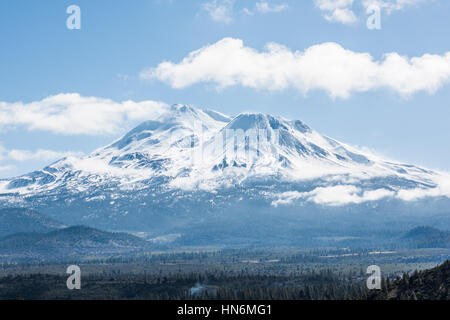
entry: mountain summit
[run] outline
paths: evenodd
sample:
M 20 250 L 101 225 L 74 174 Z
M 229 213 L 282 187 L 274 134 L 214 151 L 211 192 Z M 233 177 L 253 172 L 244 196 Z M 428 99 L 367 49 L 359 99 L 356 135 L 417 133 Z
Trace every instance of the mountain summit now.
M 215 218 L 231 223 L 237 217 L 232 215 L 237 212 L 250 219 L 260 212 L 304 212 L 296 216 L 305 217 L 305 213 L 340 211 L 353 212 L 384 210 L 404 212 L 414 202 L 415 211 L 425 215 L 425 208 L 416 203 L 433 200 L 439 214 L 442 201 L 446 202 L 450 194 L 448 175 L 419 167 L 387 160 L 352 147 L 317 132 L 299 120 L 290 120 L 271 115 L 255 113 L 242 113 L 233 118 L 212 110 L 201 110 L 185 105 L 174 105 L 158 117 L 144 122 L 114 142 L 82 158 L 72 157 L 64 158 L 38 171 L 15 178 L 0 181 L 0 202 L 5 206 L 21 206 L 39 210 L 64 223 L 89 223 L 95 227 L 141 229 L 157 236 L 167 233 L 186 234 L 186 228 L 200 228 L 205 221 L 213 222 Z

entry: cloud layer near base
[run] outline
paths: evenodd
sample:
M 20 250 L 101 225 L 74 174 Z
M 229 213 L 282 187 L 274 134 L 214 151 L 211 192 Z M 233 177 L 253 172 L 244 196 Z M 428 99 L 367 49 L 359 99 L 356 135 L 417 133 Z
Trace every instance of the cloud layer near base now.
M 425 91 L 431 94 L 450 81 L 450 51 L 443 55 L 425 54 L 420 57 L 409 58 L 394 52 L 385 54 L 381 60 L 377 61 L 368 53 L 355 52 L 344 48 L 336 43 L 330 42 L 312 46 L 303 51 L 293 51 L 279 44 L 269 43 L 262 52 L 246 46 L 241 39 L 226 38 L 192 52 L 179 63 L 164 61 L 156 67 L 143 70 L 140 75 L 142 79 L 157 79 L 167 83 L 177 90 L 200 83 L 213 83 L 219 88 L 234 86 L 240 86 L 272 91 L 293 88 L 303 93 L 313 90 L 324 90 L 332 97 L 348 98 L 352 93 L 369 91 L 385 88 L 391 89 L 403 96 L 408 96 L 420 91 Z
M 339 185 L 328 187 L 319 187 L 307 192 L 290 191 L 274 195 L 276 199 L 272 203 L 273 206 L 290 205 L 297 201 L 305 201 L 327 206 L 340 206 L 352 204 L 359 204 L 367 202 L 380 200 L 386 198 L 397 199 L 405 201 L 413 201 L 429 197 L 446 197 L 450 198 L 450 175 L 446 174 L 442 174 L 442 176 L 436 181 L 437 185 L 433 188 L 415 188 L 394 190 L 390 190 L 383 188 L 364 191 L 359 187 L 352 185 Z
M 134 102 L 132 101 L 116 102 L 111 100 L 93 97 L 84 97 L 74 93 L 72 94 L 60 94 L 48 97 L 42 100 L 28 103 L 16 102 L 17 103 L 0 102 L 0 129 L 9 129 L 12 127 L 24 127 L 30 130 L 43 130 L 55 133 L 69 135 L 81 134 L 92 135 L 101 135 L 119 133 L 127 123 L 133 121 L 152 118 L 156 116 L 168 107 L 165 103 L 153 101 Z

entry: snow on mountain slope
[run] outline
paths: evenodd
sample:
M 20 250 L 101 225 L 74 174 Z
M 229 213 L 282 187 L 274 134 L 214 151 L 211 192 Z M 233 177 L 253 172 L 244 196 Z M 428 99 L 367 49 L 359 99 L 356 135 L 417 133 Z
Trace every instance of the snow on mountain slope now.
M 111 144 L 95 151 L 83 158 L 69 157 L 56 162 L 41 170 L 16 178 L 0 181 L 0 200 L 12 203 L 36 196 L 48 195 L 57 200 L 59 193 L 85 194 L 94 189 L 112 192 L 145 190 L 151 186 L 154 192 L 204 191 L 215 194 L 225 189 L 230 189 L 250 183 L 274 186 L 283 182 L 301 185 L 308 181 L 308 188 L 294 188 L 290 190 L 265 191 L 261 194 L 275 206 L 307 201 L 325 205 L 336 206 L 390 198 L 413 200 L 424 197 L 450 196 L 449 175 L 414 166 L 388 161 L 320 134 L 298 120 L 289 120 L 274 116 L 255 113 L 243 113 L 232 119 L 213 110 L 202 111 L 186 105 L 175 105 L 159 117 L 144 122 Z

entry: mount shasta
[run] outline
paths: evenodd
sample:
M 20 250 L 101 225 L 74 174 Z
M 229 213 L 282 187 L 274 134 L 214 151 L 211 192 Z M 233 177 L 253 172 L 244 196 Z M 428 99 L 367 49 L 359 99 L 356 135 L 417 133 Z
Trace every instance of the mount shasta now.
M 310 243 L 319 239 L 342 237 L 353 239 L 404 231 L 420 224 L 434 225 L 449 224 L 450 181 L 449 174 L 384 159 L 371 153 L 365 152 L 318 133 L 302 122 L 259 113 L 244 113 L 232 118 L 212 110 L 200 110 L 184 104 L 163 108 L 158 117 L 144 122 L 114 142 L 83 157 L 67 157 L 37 171 L 15 178 L 0 180 L 0 203 L 2 207 L 17 207 L 33 209 L 67 225 L 81 224 L 110 230 L 135 232 L 148 238 L 179 244 L 218 244 L 225 245 Z

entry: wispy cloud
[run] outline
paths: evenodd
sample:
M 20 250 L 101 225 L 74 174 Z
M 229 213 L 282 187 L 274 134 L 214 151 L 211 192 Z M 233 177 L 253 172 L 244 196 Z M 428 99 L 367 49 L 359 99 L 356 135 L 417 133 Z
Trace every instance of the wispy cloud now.
M 431 94 L 450 81 L 450 52 L 443 55 L 427 54 L 420 57 L 409 58 L 394 52 L 385 54 L 382 60 L 377 61 L 368 53 L 355 52 L 344 48 L 336 43 L 325 43 L 313 46 L 302 51 L 292 51 L 284 46 L 274 43 L 267 44 L 263 52 L 244 46 L 242 39 L 224 38 L 216 43 L 192 52 L 179 63 L 163 62 L 156 67 L 143 70 L 140 75 L 142 79 L 160 79 L 178 90 L 199 83 L 214 83 L 220 88 L 240 86 L 274 91 L 293 88 L 305 93 L 314 90 L 325 90 L 331 97 L 348 98 L 352 93 L 371 91 L 386 87 L 405 97 L 424 90 Z
M 308 192 L 290 191 L 274 195 L 275 199 L 272 202 L 272 206 L 278 207 L 284 205 L 291 205 L 298 201 L 305 201 L 327 206 L 341 206 L 351 204 L 359 204 L 372 201 L 377 201 L 383 199 L 396 199 L 406 201 L 414 201 L 429 197 L 446 197 L 450 198 L 450 176 L 444 173 L 435 181 L 437 185 L 433 188 L 421 188 L 390 190 L 383 188 L 363 191 L 362 189 L 354 185 L 339 185 L 328 187 L 318 187 Z
M 355 9 L 359 6 L 365 9 L 375 6 L 390 14 L 395 11 L 397 11 L 420 4 L 421 3 L 430 2 L 433 0 L 313 0 L 316 6 L 323 12 L 324 12 L 323 17 L 330 22 L 336 22 L 349 25 L 359 21 L 355 13 Z
M 16 161 L 19 161 L 42 160 L 48 161 L 60 159 L 65 157 L 74 156 L 81 156 L 84 154 L 80 152 L 65 152 L 43 149 L 39 149 L 35 151 L 24 150 L 18 149 L 13 149 L 5 153 L 4 158 Z
M 0 165 L 0 174 L 8 173 L 14 170 L 15 168 L 16 170 L 16 167 L 11 165 Z
M 255 5 L 254 9 L 245 8 L 241 10 L 244 14 L 252 16 L 256 13 L 266 14 L 271 13 L 278 13 L 284 11 L 289 7 L 287 4 L 283 3 L 270 3 L 266 1 L 260 1 L 255 3 Z
M 358 20 L 353 11 L 347 8 L 341 8 L 333 10 L 331 13 L 325 15 L 325 19 L 332 22 L 338 22 L 344 24 L 352 24 L 356 22 Z
M 359 204 L 364 202 L 381 200 L 380 199 L 394 196 L 395 192 L 385 189 L 378 189 L 362 192 L 361 188 L 351 185 L 337 185 L 339 186 L 325 187 L 319 187 L 309 192 L 301 192 L 295 191 L 287 192 L 277 195 L 278 199 L 272 202 L 272 206 L 287 205 L 291 204 L 295 201 L 301 199 L 318 204 L 333 206 L 338 206 L 350 204 Z
M 28 130 L 38 130 L 47 131 L 59 134 L 70 135 L 100 135 L 115 134 L 122 131 L 124 126 L 143 119 L 149 119 L 161 113 L 164 109 L 168 107 L 165 103 L 153 101 L 148 101 L 138 102 L 130 101 L 116 102 L 111 100 L 94 97 L 84 97 L 72 92 L 71 94 L 60 94 L 48 97 L 42 100 L 28 103 L 18 102 L 14 103 L 0 102 L 0 129 L 7 130 L 22 127 Z
M 0 145 L 0 174 L 11 174 L 16 171 L 18 163 L 27 162 L 45 161 L 46 162 L 58 160 L 67 157 L 80 157 L 85 154 L 81 152 L 69 151 L 58 151 L 45 149 L 31 150 L 17 149 L 13 149 L 9 150 Z
M 204 11 L 205 9 L 213 21 L 229 24 L 232 20 L 234 0 L 213 0 L 203 4 Z
M 357 20 L 356 16 L 351 8 L 353 4 L 354 0 L 314 0 L 315 4 L 320 10 L 325 12 L 324 17 L 327 21 L 337 22 L 345 24 L 354 24 Z
M 7 150 L 4 146 L 0 144 L 0 161 L 5 163 L 6 162 L 19 162 L 40 160 L 45 161 L 49 161 L 59 159 L 66 157 L 79 157 L 85 155 L 81 152 L 69 151 L 58 151 L 46 149 L 39 149 L 34 151 L 21 149 L 15 149 Z M 12 166 L 7 166 L 4 168 L 9 168 Z
M 233 17 L 235 13 L 235 0 L 211 0 L 203 4 L 203 9 L 207 11 L 211 19 L 214 21 L 227 24 L 231 23 L 233 21 Z M 271 3 L 267 1 L 259 1 L 255 3 L 254 8 L 249 8 L 245 7 L 239 11 L 247 15 L 252 16 L 256 13 L 266 14 L 271 13 L 276 13 L 281 12 L 287 9 L 288 5 L 284 3 Z
M 279 12 L 286 10 L 288 7 L 288 5 L 283 3 L 279 4 L 273 4 L 269 3 L 266 1 L 259 1 L 261 2 L 257 2 L 255 6 L 257 11 L 262 13 L 266 13 Z
M 414 6 L 425 2 L 429 2 L 432 0 L 363 0 L 363 5 L 366 9 L 367 8 L 371 6 L 376 6 L 380 8 L 385 10 L 389 14 L 393 12 L 393 11 L 397 11 L 402 10 L 408 7 Z

